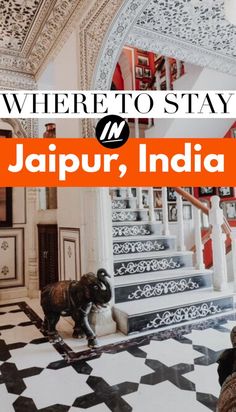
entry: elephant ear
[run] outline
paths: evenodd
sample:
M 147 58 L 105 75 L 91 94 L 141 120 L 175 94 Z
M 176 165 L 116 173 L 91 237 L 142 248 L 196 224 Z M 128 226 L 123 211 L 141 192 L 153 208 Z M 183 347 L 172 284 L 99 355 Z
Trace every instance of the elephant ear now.
M 94 273 L 90 272 L 82 276 L 81 280 L 80 281 L 80 285 L 81 285 L 83 290 L 83 294 L 87 301 L 91 299 L 90 287 L 92 283 L 93 284 L 95 277 Z

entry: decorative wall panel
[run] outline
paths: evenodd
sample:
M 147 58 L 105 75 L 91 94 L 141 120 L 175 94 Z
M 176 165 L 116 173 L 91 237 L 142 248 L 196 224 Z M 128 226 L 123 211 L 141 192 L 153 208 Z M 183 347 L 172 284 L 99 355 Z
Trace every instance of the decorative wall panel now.
M 1 229 L 0 234 L 0 288 L 4 288 L 20 286 L 24 285 L 24 228 L 18 228 L 16 229 Z
M 80 245 L 80 230 L 71 228 L 59 228 L 60 244 L 60 280 L 79 280 L 81 276 L 81 268 Z

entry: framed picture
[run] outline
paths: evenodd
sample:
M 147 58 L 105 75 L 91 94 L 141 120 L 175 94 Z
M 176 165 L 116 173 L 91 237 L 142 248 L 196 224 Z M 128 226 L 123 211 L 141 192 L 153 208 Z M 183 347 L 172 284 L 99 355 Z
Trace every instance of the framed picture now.
M 148 190 L 142 190 L 142 197 L 143 207 L 145 208 L 149 206 L 148 197 Z
M 155 209 L 155 215 L 156 221 L 162 221 L 163 219 L 163 214 L 162 209 Z
M 154 190 L 153 193 L 154 208 L 162 208 L 162 191 L 160 190 Z
M 172 188 L 167 188 L 167 200 L 170 201 L 176 201 L 176 199 L 177 199 L 175 190 Z
M 138 65 L 145 66 L 149 66 L 149 58 L 148 56 L 144 56 L 138 55 Z
M 147 82 L 139 81 L 139 90 L 147 90 L 148 88 L 148 83 Z
M 234 191 L 233 187 L 218 187 L 218 195 L 223 198 L 228 197 L 233 197 L 234 193 Z
M 8 187 L 0 187 L 0 227 L 11 227 L 12 225 L 12 188 Z M 12 136 L 12 132 L 8 130 L 0 130 L 0 137 L 3 138 L 11 138 Z
M 236 202 L 224 202 L 223 208 L 224 212 L 225 215 L 228 220 L 235 220 L 236 218 Z
M 199 187 L 199 197 L 210 196 L 212 196 L 216 194 L 216 188 L 214 187 Z
M 135 72 L 136 78 L 142 79 L 144 75 L 144 72 L 143 67 L 137 66 L 136 65 Z
M 183 219 L 186 220 L 191 220 L 192 218 L 192 206 L 188 204 L 184 204 L 183 207 Z
M 152 74 L 151 69 L 148 68 L 144 68 L 143 71 L 143 76 L 146 78 L 151 78 L 152 76 Z
M 174 203 L 170 204 L 172 203 L 168 204 L 168 218 L 170 222 L 176 222 L 177 220 L 177 208 L 176 203 Z

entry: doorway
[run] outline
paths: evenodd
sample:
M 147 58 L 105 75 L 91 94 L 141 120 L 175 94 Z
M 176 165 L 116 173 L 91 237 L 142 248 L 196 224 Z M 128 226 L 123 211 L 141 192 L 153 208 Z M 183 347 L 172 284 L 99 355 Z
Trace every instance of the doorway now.
M 39 282 L 40 290 L 48 284 L 53 283 L 58 281 L 58 230 L 57 225 L 44 225 L 38 224 L 38 234 L 39 256 Z

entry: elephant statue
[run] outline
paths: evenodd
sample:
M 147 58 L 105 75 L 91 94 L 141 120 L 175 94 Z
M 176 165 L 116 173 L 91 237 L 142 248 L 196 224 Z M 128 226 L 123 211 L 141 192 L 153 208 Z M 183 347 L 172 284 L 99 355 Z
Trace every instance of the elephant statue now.
M 88 346 L 93 348 L 98 346 L 95 334 L 90 325 L 88 320 L 88 316 L 93 304 L 98 307 L 105 306 L 111 299 L 112 294 L 110 284 L 107 278 L 111 278 L 105 269 L 99 269 L 96 276 L 94 273 L 88 273 L 82 276 L 79 281 L 60 281 L 56 283 L 48 285 L 41 290 L 41 304 L 45 317 L 42 327 L 42 331 L 54 339 L 58 336 L 56 329 L 56 326 L 61 316 L 71 316 L 74 321 L 74 328 L 73 337 L 77 338 L 86 335 L 88 342 Z

